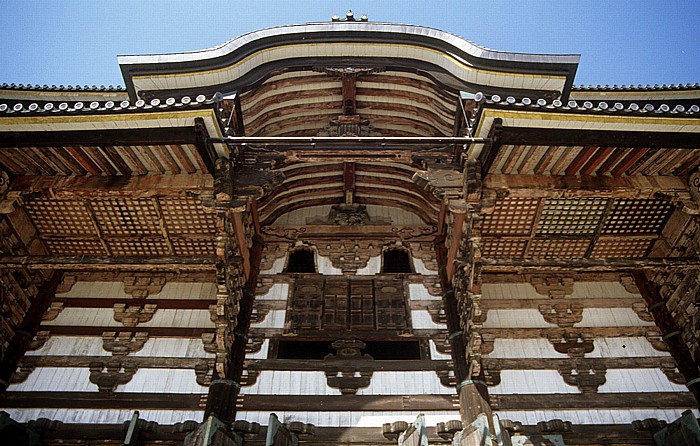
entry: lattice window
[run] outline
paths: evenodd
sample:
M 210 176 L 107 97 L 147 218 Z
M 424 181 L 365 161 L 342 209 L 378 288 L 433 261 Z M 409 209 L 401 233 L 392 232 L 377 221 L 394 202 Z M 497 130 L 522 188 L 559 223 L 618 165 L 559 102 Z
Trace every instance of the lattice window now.
M 216 254 L 216 240 L 213 238 L 201 238 L 176 239 L 178 238 L 172 240 L 173 247 L 175 251 L 175 255 L 192 256 L 207 256 Z
M 82 240 L 60 239 L 45 239 L 44 242 L 51 253 L 57 255 L 90 255 L 103 256 L 107 254 L 101 243 L 96 240 Z
M 161 230 L 157 213 L 154 205 L 152 201 L 145 199 L 108 199 L 104 200 L 94 200 L 90 202 L 92 208 L 103 235 L 107 237 L 116 236 L 139 236 L 161 234 Z
M 292 329 L 297 332 L 307 330 L 318 331 L 341 332 L 351 331 L 360 332 L 379 330 L 404 330 L 410 327 L 405 294 L 402 281 L 392 279 L 377 281 L 369 279 L 329 278 L 300 278 L 295 281 L 289 318 Z
M 350 282 L 350 329 L 365 329 L 372 330 L 375 326 L 375 308 L 373 284 L 373 280 L 354 280 Z
M 601 239 L 597 241 L 592 252 L 591 257 L 600 258 L 625 258 L 644 257 L 653 239 L 616 238 L 614 239 Z
M 90 215 L 87 210 L 83 202 L 74 200 L 59 200 L 37 199 L 29 201 L 26 205 L 27 212 L 34 223 L 38 231 L 42 236 L 53 235 L 75 235 L 80 236 L 95 235 L 95 229 L 91 221 Z
M 673 205 L 663 200 L 643 199 L 619 199 L 615 201 L 612 211 L 605 222 L 602 233 L 605 234 L 656 234 L 662 229 L 668 218 L 673 210 Z
M 607 203 L 606 199 L 554 199 L 546 199 L 541 215 L 537 230 L 537 235 L 590 235 L 594 234 L 599 224 L 605 210 Z
M 331 330 L 336 329 L 346 329 L 348 322 L 348 281 L 344 279 L 327 279 L 323 295 L 323 328 Z
M 293 295 L 292 310 L 290 315 L 290 319 L 294 330 L 320 330 L 323 310 L 323 294 L 322 290 L 323 280 L 303 279 L 297 279 L 293 291 Z
M 533 239 L 530 247 L 528 257 L 535 258 L 577 258 L 584 257 L 590 243 L 590 240 L 560 240 L 538 239 Z
M 111 250 L 114 256 L 160 256 L 169 255 L 169 251 L 164 239 L 138 239 L 130 238 L 128 239 L 111 239 L 107 241 L 107 243 Z
M 523 257 L 523 256 L 527 241 L 522 239 L 488 239 L 484 238 L 481 242 L 481 253 L 483 257 L 498 258 L 502 258 Z
M 397 330 L 402 330 L 408 328 L 408 313 L 406 309 L 406 302 L 401 282 L 397 280 L 389 281 L 375 281 L 376 315 L 378 329 Z
M 481 229 L 483 235 L 530 235 L 532 228 L 534 219 L 537 212 L 539 202 L 537 199 L 519 198 L 508 198 L 503 200 L 497 201 L 493 212 L 485 215 L 483 221 Z
M 187 234 L 214 234 L 216 230 L 215 214 L 205 211 L 202 204 L 201 200 L 189 199 L 160 198 L 159 201 L 168 233 L 172 235 Z

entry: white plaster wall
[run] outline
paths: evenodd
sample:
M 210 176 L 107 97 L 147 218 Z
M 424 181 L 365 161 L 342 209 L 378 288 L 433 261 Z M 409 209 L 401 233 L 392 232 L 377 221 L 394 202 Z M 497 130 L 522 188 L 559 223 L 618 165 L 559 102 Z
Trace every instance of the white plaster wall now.
M 197 384 L 195 370 L 187 369 L 138 369 L 128 383 L 117 387 L 116 392 L 157 393 L 197 393 L 206 394 L 208 391 L 208 387 Z
M 247 386 L 241 387 L 241 394 L 286 395 L 341 395 L 340 391 L 327 386 L 325 373 L 321 371 L 282 371 L 276 370 L 272 371 L 266 370 L 261 372 L 256 381 L 252 386 Z
M 47 391 L 88 392 L 98 392 L 97 386 L 89 381 L 90 372 L 87 368 L 59 367 L 37 367 L 27 378 L 24 382 L 16 384 L 12 384 L 8 387 L 8 391 Z
M 556 327 L 558 325 L 547 323 L 541 313 L 536 309 L 493 309 L 488 311 L 487 319 L 483 325 L 483 328 L 541 328 Z
M 436 324 L 432 319 L 428 311 L 426 310 L 411 310 L 412 327 L 415 329 L 439 329 L 446 330 L 447 328 L 446 324 Z
M 375 427 L 379 428 L 385 423 L 391 423 L 397 421 L 405 421 L 410 424 L 415 420 L 420 412 L 402 411 L 390 411 L 382 412 L 374 411 L 352 412 L 348 411 L 328 412 L 294 412 L 274 411 L 282 422 L 298 421 L 306 423 L 311 423 L 318 427 Z M 459 411 L 423 411 L 427 426 L 435 426 L 437 423 L 460 419 Z M 246 420 L 250 422 L 257 422 L 262 425 L 268 425 L 269 412 L 249 411 L 241 411 L 236 414 L 236 420 Z
M 427 268 L 426 268 L 424 263 L 421 259 L 417 258 L 413 258 L 412 261 L 413 260 L 414 269 L 417 274 L 426 275 L 436 276 L 439 272 L 431 270 Z
M 515 339 L 497 338 L 494 342 L 494 347 L 493 352 L 483 356 L 489 358 L 568 358 L 568 355 L 557 352 L 549 341 L 545 338 L 527 339 Z
M 573 290 L 574 292 L 569 297 L 574 298 L 639 298 L 640 294 L 633 294 L 626 291 L 623 285 L 619 282 L 574 282 Z
M 441 296 L 434 296 L 430 294 L 426 286 L 422 284 L 408 284 L 408 294 L 410 300 L 442 300 Z
M 141 323 L 136 328 L 145 327 L 171 327 L 194 328 L 211 328 L 215 325 L 211 322 L 209 310 L 189 309 L 158 309 L 149 322 Z M 46 326 L 59 325 L 66 325 L 112 327 L 123 327 L 123 324 L 114 320 L 114 310 L 111 308 L 66 308 L 52 321 L 46 321 L 41 324 Z
M 111 356 L 111 353 L 103 350 L 103 341 L 101 337 L 77 336 L 51 336 L 41 348 L 33 351 L 27 351 L 26 356 Z
M 343 275 L 342 270 L 333 266 L 331 261 L 329 257 L 322 256 L 317 253 L 316 254 L 317 268 L 319 273 L 323 275 Z
M 276 283 L 271 286 L 267 293 L 263 295 L 254 297 L 257 300 L 287 300 L 289 295 L 289 284 L 285 283 Z
M 452 358 L 450 354 L 448 354 L 440 353 L 437 349 L 434 341 L 433 340 L 429 340 L 430 350 L 430 356 L 432 360 L 451 360 Z
M 641 320 L 631 308 L 584 308 L 582 315 L 582 322 L 575 324 L 575 327 L 610 327 L 633 326 L 646 326 L 655 327 L 654 322 L 646 322 Z
M 614 410 L 563 410 L 541 411 L 514 411 L 500 410 L 496 412 L 501 420 L 508 419 L 521 422 L 525 425 L 535 425 L 541 421 L 555 419 L 561 419 L 565 421 L 570 421 L 574 424 L 629 424 L 636 420 L 643 420 L 649 418 L 656 418 L 670 422 L 680 417 L 685 409 L 616 409 Z M 698 417 L 698 412 L 695 408 L 693 411 Z
M 577 387 L 566 384 L 557 370 L 503 370 L 501 373 L 501 380 L 500 385 L 489 387 L 489 394 L 551 394 L 555 393 L 578 394 L 580 393 Z
M 23 423 L 40 418 L 46 418 L 66 423 L 85 424 L 120 424 L 126 421 L 130 421 L 133 415 L 134 410 L 98 409 L 5 409 L 14 420 Z M 139 409 L 140 418 L 150 421 L 154 421 L 162 425 L 169 425 L 190 420 L 202 422 L 204 411 L 190 410 L 157 410 Z
M 598 388 L 598 393 L 637 392 L 686 392 L 687 388 L 683 385 L 676 384 L 670 381 L 660 369 L 608 369 L 606 372 L 606 382 Z
M 267 359 L 268 357 L 269 344 L 270 340 L 269 339 L 265 339 L 261 347 L 260 351 L 259 351 L 255 353 L 247 353 L 245 357 L 247 358 L 245 359 Z
M 370 386 L 358 390 L 357 395 L 416 395 L 439 394 L 452 394 L 456 395 L 456 390 L 451 387 L 447 387 L 442 385 L 436 373 L 432 371 L 410 371 L 394 372 L 385 371 L 383 372 L 374 372 L 372 377 Z
M 271 268 L 266 270 L 261 270 L 260 273 L 262 275 L 274 275 L 282 273 L 286 264 L 287 257 L 286 255 L 280 258 L 275 259 Z
M 528 283 L 498 283 L 494 284 L 486 283 L 481 286 L 482 299 L 494 299 L 498 300 L 509 299 L 545 299 L 548 297 L 537 293 L 532 285 Z
M 186 339 L 182 338 L 149 338 L 140 351 L 132 353 L 128 356 L 149 357 L 167 357 L 190 358 L 211 358 L 215 357 L 215 353 L 207 353 L 204 349 L 203 341 L 199 338 Z
M 263 321 L 255 324 L 251 324 L 251 328 L 284 328 L 286 314 L 286 310 L 270 310 Z
M 640 337 L 617 337 L 613 338 L 594 338 L 594 350 L 590 353 L 585 357 L 666 357 L 672 358 L 669 353 L 656 350 L 646 338 Z
M 379 274 L 381 270 L 381 256 L 377 256 L 369 258 L 367 265 L 363 268 L 358 268 L 356 275 L 372 275 Z
M 207 282 L 167 282 L 160 293 L 151 295 L 160 299 L 189 299 L 187 300 L 212 299 L 216 297 L 216 284 Z M 71 290 L 67 293 L 57 294 L 57 297 L 72 298 L 118 298 L 133 299 L 132 295 L 124 292 L 124 287 L 122 282 L 85 282 L 79 281 L 73 285 Z

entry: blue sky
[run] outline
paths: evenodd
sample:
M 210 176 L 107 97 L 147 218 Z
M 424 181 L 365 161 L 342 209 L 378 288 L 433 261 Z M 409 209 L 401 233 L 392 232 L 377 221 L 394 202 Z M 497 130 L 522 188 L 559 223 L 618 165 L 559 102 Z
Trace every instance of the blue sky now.
M 582 55 L 575 84 L 660 84 L 700 82 L 700 0 L 635 1 L 631 0 L 531 0 L 488 0 L 434 1 L 355 0 L 259 1 L 105 0 L 0 0 L 0 83 L 87 85 L 123 85 L 116 58 L 119 54 L 143 54 L 191 51 L 216 46 L 247 32 L 274 26 L 329 20 L 332 14 L 342 15 L 350 8 L 358 15 L 366 13 L 370 20 L 429 26 L 453 33 L 486 47 L 504 51 L 540 53 L 573 53 Z

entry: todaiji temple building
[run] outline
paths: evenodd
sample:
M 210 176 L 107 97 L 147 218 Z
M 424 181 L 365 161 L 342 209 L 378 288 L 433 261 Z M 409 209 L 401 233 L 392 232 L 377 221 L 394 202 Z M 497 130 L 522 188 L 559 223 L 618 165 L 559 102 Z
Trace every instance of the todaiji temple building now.
M 249 33 L 211 49 L 187 53 L 118 57 L 125 88 L 0 85 L 0 443 L 24 445 L 316 445 L 489 445 L 699 445 L 700 349 L 700 85 L 584 86 L 574 84 L 579 56 L 508 53 L 486 49 L 447 32 L 418 26 L 371 22 L 350 14 L 329 22 L 279 27 Z

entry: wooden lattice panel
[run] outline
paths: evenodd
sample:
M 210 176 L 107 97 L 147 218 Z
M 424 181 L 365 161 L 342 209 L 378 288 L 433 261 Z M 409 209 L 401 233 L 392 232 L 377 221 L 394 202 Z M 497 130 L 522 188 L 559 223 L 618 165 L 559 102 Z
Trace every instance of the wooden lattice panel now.
M 190 234 L 214 234 L 216 230 L 215 214 L 211 212 L 205 212 L 201 200 L 191 199 L 161 198 L 159 201 L 166 226 L 168 231 L 171 235 Z
M 624 238 L 620 237 L 604 239 L 598 240 L 595 245 L 590 257 L 601 258 L 627 258 L 644 257 L 653 239 Z
M 62 235 L 73 236 L 84 236 L 90 234 L 95 234 L 95 229 L 91 221 L 90 215 L 83 202 L 74 200 L 33 199 L 27 202 L 26 207 L 27 212 L 36 227 L 38 232 L 43 236 Z
M 562 199 L 554 198 L 545 200 L 537 230 L 537 235 L 592 235 L 596 230 L 604 213 L 607 203 L 607 199 Z
M 602 234 L 656 234 L 662 229 L 668 218 L 673 210 L 673 205 L 665 200 L 642 199 L 619 199 L 616 200 L 610 213 L 604 224 Z
M 104 237 L 121 236 L 144 236 L 161 234 L 158 215 L 155 207 L 153 201 L 146 199 L 106 199 L 102 200 L 94 200 L 90 204 Z
M 213 238 L 199 238 L 195 239 L 173 239 L 172 243 L 175 251 L 175 255 L 188 256 L 207 256 L 216 255 L 216 240 Z
M 160 238 L 142 238 L 140 239 L 131 238 L 127 239 L 112 239 L 107 242 L 114 256 L 162 256 L 170 254 L 164 239 Z
M 484 238 L 481 242 L 481 252 L 483 257 L 500 258 L 523 257 L 524 251 L 527 244 L 527 240 L 521 239 L 488 239 Z
M 97 240 L 75 239 L 45 239 L 44 241 L 51 254 L 58 255 L 92 255 L 101 256 L 108 255 L 101 243 Z
M 584 257 L 590 243 L 590 240 L 562 240 L 540 239 L 533 239 L 527 257 L 538 258 L 571 258 Z
M 533 222 L 537 212 L 539 202 L 537 199 L 519 198 L 507 198 L 497 202 L 492 213 L 484 215 L 484 217 L 481 229 L 483 235 L 531 235 Z

